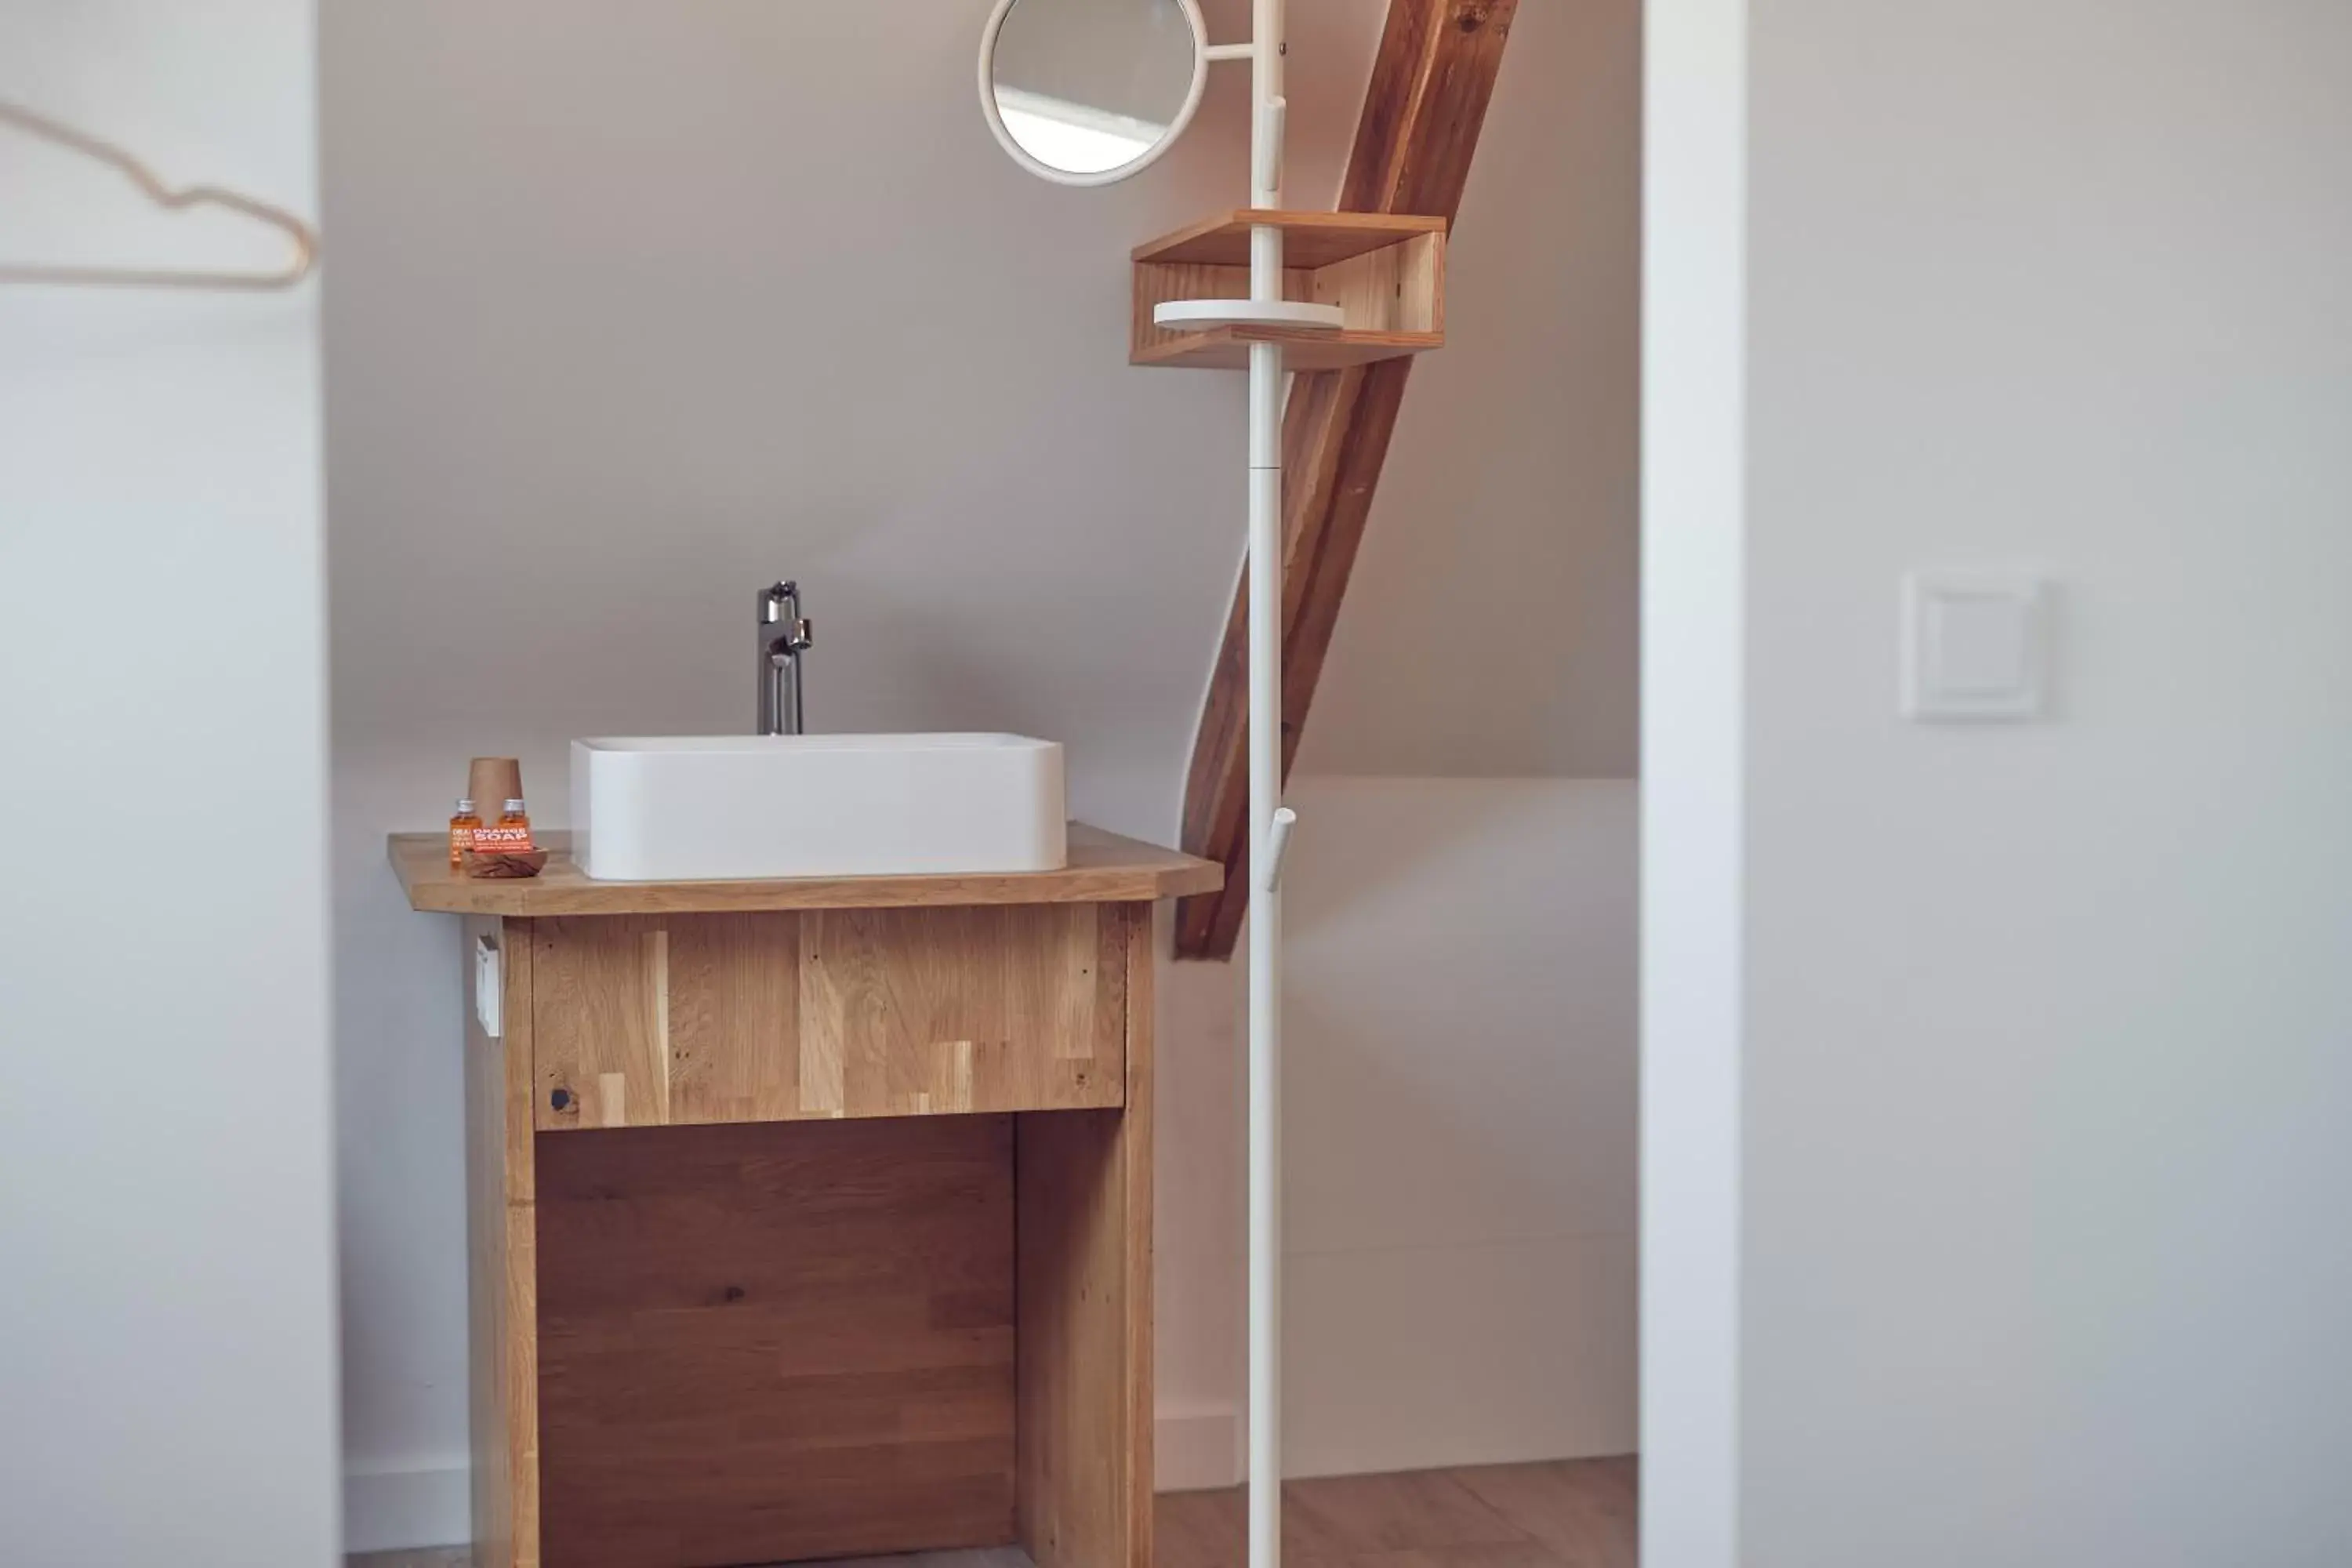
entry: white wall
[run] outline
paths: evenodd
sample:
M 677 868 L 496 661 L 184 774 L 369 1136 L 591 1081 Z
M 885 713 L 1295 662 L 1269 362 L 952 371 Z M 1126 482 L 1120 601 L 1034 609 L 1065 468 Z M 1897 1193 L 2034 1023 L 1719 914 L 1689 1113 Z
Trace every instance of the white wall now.
M 1635 784 L 1624 781 L 1299 777 L 1289 796 L 1306 823 L 1285 876 L 1286 1469 L 1293 1475 L 1378 1472 L 1467 1463 L 1622 1454 L 1636 1447 Z
M 1298 1475 L 1624 1453 L 1636 1447 L 1635 968 L 1642 16 L 1637 0 L 1522 5 L 1453 244 L 1448 351 L 1419 362 L 1291 789 L 1303 820 L 1286 881 L 1286 1468 Z
M 1448 348 L 1418 360 L 1297 762 L 1306 773 L 1409 776 L 1628 778 L 1638 773 L 1642 18 L 1640 0 L 1521 0 L 1449 252 Z
M 2352 429 L 2352 8 L 2302 0 L 2000 0 L 1888 6 L 1860 0 L 1755 0 L 1752 10 L 1747 565 L 1745 990 L 1739 1555 L 1749 1568 L 2088 1563 L 2307 1568 L 2352 1561 L 2343 1459 L 2352 1449 L 2352 1254 L 2342 1211 L 2352 1180 L 2351 685 Z M 1895 578 L 1910 564 L 2038 563 L 2063 584 L 2057 715 L 2032 728 L 1915 730 L 1894 719 Z M 1689 1500 L 1654 1490 L 1654 1520 Z
M 338 1555 L 324 872 L 324 750 L 316 292 L 248 297 L 0 289 L 0 811 L 12 835 L 0 920 L 0 1559 L 50 1568 L 154 1563 L 323 1568 Z M 176 180 L 231 182 L 299 211 L 315 211 L 311 8 L 294 0 L 193 7 L 160 0 L 37 0 L 0 9 L 0 94 L 121 139 Z M 13 137 L 0 137 L 0 248 L 8 258 L 232 266 L 279 264 L 280 248 L 218 216 L 152 215 L 118 176 Z
M 327 293 L 341 1208 L 353 1543 L 425 1543 L 463 1531 L 465 1394 L 457 935 L 448 921 L 410 915 L 382 861 L 382 834 L 440 820 L 475 752 L 519 753 L 543 818 L 561 820 L 565 742 L 579 733 L 740 730 L 751 704 L 742 624 L 753 590 L 781 572 L 801 577 L 818 631 L 807 677 L 816 728 L 1005 727 L 1068 742 L 1074 812 L 1110 828 L 1172 839 L 1194 721 L 1242 548 L 1241 381 L 1126 366 L 1129 246 L 1243 196 L 1245 79 L 1220 68 L 1192 134 L 1146 176 L 1100 192 L 1065 191 L 1024 175 L 987 135 L 971 75 L 986 0 L 856 6 L 420 0 L 326 8 L 322 41 L 323 159 L 337 263 Z M 1632 450 L 1630 400 L 1632 0 L 1526 7 L 1462 217 L 1451 347 L 1416 374 L 1310 744 L 1326 772 L 1622 772 L 1630 768 Z M 1160 1363 L 1166 1479 L 1229 1477 L 1241 1362 L 1232 969 L 1180 964 L 1163 977 Z M 1381 18 L 1360 0 L 1294 0 L 1291 191 L 1310 205 L 1335 190 Z M 1558 241 L 1605 276 L 1613 310 L 1565 296 L 1541 255 Z M 1438 604 L 1400 666 L 1380 627 L 1424 617 Z M 1563 708 L 1546 688 L 1564 662 L 1593 695 Z M 1241 36 L 1246 5 L 1211 5 L 1213 36 Z M 1476 419 L 1470 442 L 1457 404 L 1523 389 Z

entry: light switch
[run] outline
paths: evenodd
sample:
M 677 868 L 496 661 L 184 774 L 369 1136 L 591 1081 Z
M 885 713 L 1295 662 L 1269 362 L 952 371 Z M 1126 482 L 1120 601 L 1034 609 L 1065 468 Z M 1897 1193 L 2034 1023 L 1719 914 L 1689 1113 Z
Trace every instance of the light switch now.
M 2027 574 L 1976 571 L 1921 571 L 1906 576 L 1904 588 L 1903 713 L 1917 721 L 2026 721 L 2043 716 L 2047 705 L 2050 592 L 2046 580 Z

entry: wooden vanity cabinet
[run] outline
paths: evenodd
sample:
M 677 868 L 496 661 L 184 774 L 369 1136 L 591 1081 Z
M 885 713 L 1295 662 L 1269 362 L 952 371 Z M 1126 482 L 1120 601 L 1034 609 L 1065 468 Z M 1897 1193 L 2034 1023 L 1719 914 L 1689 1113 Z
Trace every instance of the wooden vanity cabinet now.
M 394 853 L 416 908 L 507 899 L 524 912 L 467 912 L 467 1123 L 476 1550 L 479 1568 L 697 1568 L 1019 1543 L 1042 1568 L 1149 1568 L 1152 1534 L 1151 897 L 1215 881 L 1217 868 L 1143 846 L 1159 874 L 1108 887 L 1143 897 L 807 908 L 661 908 L 731 901 L 710 889 L 632 912 L 535 912 L 530 892 L 491 893 L 437 878 Z M 564 908 L 562 880 L 535 891 L 541 908 Z

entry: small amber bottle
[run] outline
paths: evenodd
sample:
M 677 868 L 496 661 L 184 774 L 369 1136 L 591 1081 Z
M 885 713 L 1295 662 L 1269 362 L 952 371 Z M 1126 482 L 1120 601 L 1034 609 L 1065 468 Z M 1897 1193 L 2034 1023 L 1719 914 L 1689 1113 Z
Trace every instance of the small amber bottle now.
M 531 852 L 534 847 L 524 799 L 511 798 L 506 801 L 496 826 L 499 830 L 499 849 L 509 852 Z
M 454 870 L 462 867 L 464 854 L 472 848 L 474 832 L 483 825 L 471 798 L 460 798 L 456 801 L 456 810 L 449 822 L 449 864 Z

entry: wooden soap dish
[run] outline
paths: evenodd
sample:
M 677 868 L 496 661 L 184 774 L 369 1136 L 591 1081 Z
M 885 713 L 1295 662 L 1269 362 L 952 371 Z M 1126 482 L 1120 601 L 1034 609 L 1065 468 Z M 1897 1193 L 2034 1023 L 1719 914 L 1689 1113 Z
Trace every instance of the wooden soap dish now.
M 537 877 L 548 862 L 549 852 L 541 848 L 525 852 L 478 854 L 469 850 L 461 852 L 461 873 L 467 878 L 485 879 L 517 879 Z

